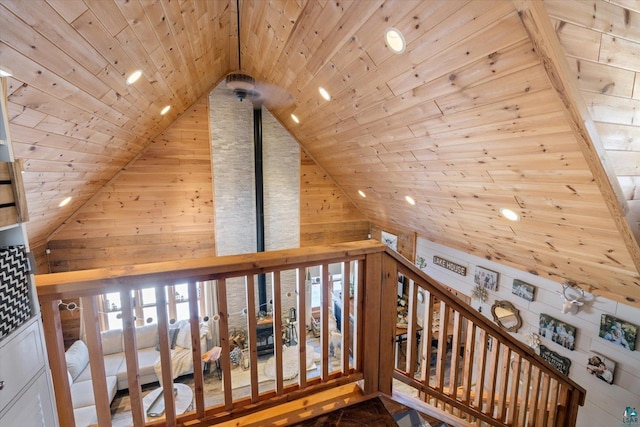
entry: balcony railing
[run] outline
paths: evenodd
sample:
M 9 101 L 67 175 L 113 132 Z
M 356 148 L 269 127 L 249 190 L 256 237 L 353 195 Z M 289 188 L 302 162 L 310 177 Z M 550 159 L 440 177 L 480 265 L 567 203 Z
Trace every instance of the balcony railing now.
M 442 286 L 430 279 L 403 258 L 374 240 L 319 247 L 41 275 L 36 276 L 60 425 L 71 426 L 75 423 L 63 343 L 59 307 L 59 300 L 81 297 L 98 423 L 101 427 L 111 425 L 110 400 L 108 395 L 96 296 L 119 291 L 122 308 L 124 349 L 133 424 L 139 427 L 146 424 L 138 364 L 132 291 L 155 286 L 162 384 L 170 384 L 173 379 L 165 287 L 187 282 L 190 314 L 191 354 L 193 366 L 200 367 L 202 352 L 200 331 L 204 316 L 197 299 L 198 287 L 204 281 L 215 281 L 218 311 L 211 316 L 219 335 L 223 398 L 221 403 L 207 405 L 203 370 L 193 369 L 193 410 L 178 415 L 171 387 L 164 388 L 165 413 L 162 422 L 150 422 L 145 425 L 208 425 L 226 421 L 325 390 L 361 380 L 364 395 L 392 394 L 394 378 L 417 390 L 423 402 L 434 406 L 470 423 L 500 425 L 574 426 L 578 406 L 584 402 L 584 390 L 552 368 L 531 350 L 448 293 Z M 273 306 L 273 357 L 275 373 L 271 388 L 262 391 L 259 382 L 258 362 L 256 280 L 258 273 L 267 275 Z M 239 397 L 233 393 L 230 331 L 229 293 L 245 295 L 250 380 L 247 395 Z M 305 375 L 309 338 L 303 321 L 310 316 L 306 299 L 307 269 L 318 267 L 321 272 L 321 306 L 319 312 L 319 367 L 315 376 Z M 397 272 L 409 278 L 409 319 L 404 370 L 395 369 Z M 292 304 L 297 309 L 299 374 L 296 381 L 286 381 L 283 357 L 283 315 Z M 453 331 L 440 330 L 434 351 L 431 333 L 437 303 L 441 322 L 453 319 Z M 329 274 L 329 265 L 340 264 L 342 286 L 334 291 Z M 331 312 L 339 311 L 339 333 L 333 330 Z M 425 296 L 422 312 L 418 313 L 417 295 L 419 288 Z M 342 349 L 337 358 L 331 352 L 336 346 Z M 490 336 L 494 341 L 490 352 L 487 343 Z M 436 375 L 430 375 L 432 360 Z

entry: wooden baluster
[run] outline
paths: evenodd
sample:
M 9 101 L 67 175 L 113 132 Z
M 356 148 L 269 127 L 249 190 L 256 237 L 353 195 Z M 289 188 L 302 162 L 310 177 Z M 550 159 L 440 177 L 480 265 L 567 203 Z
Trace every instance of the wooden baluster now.
M 519 354 L 514 352 L 513 361 L 511 361 L 511 386 L 509 392 L 510 400 L 507 415 L 507 424 L 512 424 L 517 418 L 517 413 L 519 409 L 518 404 L 520 390 L 521 364 L 521 358 Z
M 89 354 L 90 366 L 94 397 L 96 405 L 98 421 L 98 425 L 108 427 L 112 426 L 111 419 L 110 402 L 107 385 L 101 339 L 99 315 L 95 297 L 81 297 L 82 308 L 82 314 L 85 327 L 86 338 Z
M 342 341 L 341 353 L 342 359 L 342 370 L 343 374 L 349 373 L 350 337 L 350 328 L 351 330 L 350 321 L 350 263 L 347 261 L 343 263 L 342 286 L 342 317 L 341 321 Z
M 550 393 L 549 400 L 548 413 L 548 417 L 546 425 L 551 427 L 555 425 L 556 419 L 557 413 L 556 415 L 556 410 L 558 398 L 559 385 L 557 380 L 551 377 Z
M 434 388 L 442 393 L 444 387 L 445 367 L 447 348 L 447 328 L 449 321 L 449 310 L 444 301 L 440 301 L 440 314 L 438 340 L 438 351 L 436 365 L 435 383 Z M 443 405 L 442 409 L 446 409 L 446 405 L 443 401 Z M 434 406 L 438 407 L 438 401 L 436 401 Z
M 139 288 L 134 291 L 134 304 L 135 326 L 138 327 L 144 326 L 145 322 L 143 308 L 143 303 L 142 292 Z
M 405 372 L 410 378 L 414 378 L 415 375 L 416 363 L 418 327 L 416 310 L 417 304 L 417 287 L 414 281 L 410 279 L 409 280 L 407 274 L 405 276 L 409 281 L 408 316 L 407 334 L 405 360 Z
M 328 264 L 323 264 L 321 270 L 321 323 L 321 351 L 322 355 L 321 368 L 321 380 L 324 382 L 328 380 L 328 369 L 330 361 L 329 354 L 329 328 L 328 324 L 329 314 L 329 306 L 332 302 L 329 284 L 329 271 Z
M 452 339 L 452 344 L 449 379 L 450 379 L 449 386 L 449 396 L 454 399 L 457 399 L 457 394 L 458 374 L 460 363 L 461 335 L 462 331 L 461 330 L 462 320 L 459 311 L 453 311 L 454 323 L 454 327 Z M 449 412 L 453 413 L 454 406 L 449 406 Z
M 509 377 L 510 365 L 510 357 L 511 351 L 508 345 L 503 344 L 501 347 L 502 352 L 501 363 L 500 387 L 499 388 L 498 402 L 497 413 L 496 418 L 503 422 L 505 418 L 506 408 L 507 389 Z
M 537 426 L 542 427 L 546 424 L 546 420 L 547 416 L 549 395 L 550 383 L 550 376 L 544 372 L 542 379 L 542 384 L 538 407 L 538 413 Z
M 164 286 L 157 285 L 155 289 L 156 297 L 156 309 L 158 320 L 157 329 L 160 352 L 161 370 L 163 390 L 163 394 L 165 403 L 165 422 L 167 426 L 176 426 L 176 412 L 173 391 L 173 371 L 172 360 L 170 352 L 170 346 L 168 334 L 168 325 L 167 304 L 166 291 Z
M 572 388 L 570 395 L 570 399 L 569 401 L 566 421 L 566 425 L 570 427 L 575 427 L 577 420 L 577 415 L 579 407 L 581 394 L 576 388 Z
M 423 289 L 423 299 L 424 303 L 423 318 L 422 346 L 421 355 L 421 363 L 420 361 L 421 368 L 420 375 L 422 383 L 428 386 L 430 378 L 430 368 L 432 348 L 433 309 L 434 298 L 429 291 Z
M 167 288 L 168 315 L 170 320 L 171 319 L 177 320 L 177 313 L 176 294 L 174 285 L 168 285 Z
M 272 283 L 273 317 L 274 351 L 275 355 L 276 377 L 275 385 L 276 393 L 280 397 L 283 393 L 283 351 L 282 328 L 282 306 L 281 283 L 281 276 L 280 271 L 272 272 Z
M 476 332 L 475 324 L 471 320 L 467 320 L 466 335 L 466 340 L 464 352 L 464 356 L 462 378 L 462 390 L 461 401 L 466 405 L 470 405 L 470 398 L 471 384 L 473 376 L 473 372 L 475 359 L 475 345 L 474 347 Z
M 528 408 L 528 421 L 527 426 L 532 427 L 536 426 L 537 413 L 536 408 L 537 410 L 539 391 L 540 387 L 541 373 L 540 369 L 534 366 L 533 367 L 533 373 L 532 386 L 531 390 L 529 403 Z
M 257 333 L 256 320 L 256 309 L 255 284 L 254 275 L 249 275 L 245 277 L 246 287 L 246 295 L 248 326 L 248 335 L 250 364 L 250 374 L 251 402 L 256 404 L 259 400 L 258 375 Z
M 354 351 L 353 355 L 354 361 L 354 366 L 357 371 L 364 371 L 363 358 L 363 343 L 364 339 L 363 326 L 364 300 L 362 297 L 365 277 L 364 270 L 365 263 L 360 261 L 356 261 L 357 275 L 357 280 L 356 285 L 354 288 L 354 317 L 355 321 L 354 328 Z
M 523 359 L 523 372 L 522 377 L 521 396 L 519 408 L 518 413 L 518 420 L 517 425 L 521 426 L 525 426 L 526 418 L 529 411 L 528 402 L 530 389 L 531 379 L 531 363 L 527 359 Z
M 66 364 L 64 343 L 58 300 L 41 301 L 41 313 L 43 321 L 43 329 L 51 372 L 56 405 L 58 416 L 59 425 L 64 426 L 75 426 L 75 422 Z
M 306 285 L 305 268 L 300 268 L 296 271 L 298 272 L 296 289 L 297 293 L 297 311 L 298 333 L 299 365 L 299 370 L 298 381 L 300 389 L 306 388 L 307 375 L 306 366 L 307 363 L 306 358 L 306 321 L 307 317 L 306 308 Z
M 497 379 L 500 350 L 500 343 L 497 338 L 490 336 L 492 343 L 491 355 L 489 363 L 489 374 L 486 380 L 488 392 L 487 393 L 487 408 L 485 413 L 491 417 L 494 417 L 495 397 Z
M 133 317 L 130 291 L 121 291 L 120 293 L 123 321 L 123 340 L 125 352 L 125 357 L 131 409 L 134 426 L 143 426 L 145 421 L 141 392 L 141 388 L 137 355 L 136 337 Z
M 566 423 L 565 422 L 567 418 L 567 405 L 569 401 L 569 395 L 570 389 L 565 385 L 560 384 L 560 387 L 557 406 L 556 407 L 557 419 L 555 425 L 559 427 L 564 427 Z
M 473 406 L 481 412 L 483 412 L 485 406 L 484 391 L 484 385 L 486 366 L 486 358 L 488 349 L 487 342 L 488 338 L 485 330 L 480 328 L 478 335 L 478 351 L 477 368 L 475 388 L 475 396 Z M 477 425 L 480 426 L 481 421 L 477 419 Z
M 225 404 L 224 405 L 226 411 L 230 411 L 233 407 L 232 398 L 231 369 L 230 358 L 230 349 L 228 323 L 227 295 L 226 288 L 226 279 L 219 279 L 217 288 L 218 292 L 219 324 L 220 345 L 222 349 L 221 351 L 220 362 L 223 373 L 224 395 Z
M 397 280 L 398 276 L 397 263 L 392 257 L 385 255 L 382 259 L 382 279 L 381 288 L 377 298 L 379 298 L 377 315 L 379 324 L 378 337 L 379 365 L 378 367 L 379 387 L 378 391 L 384 393 L 391 394 L 393 381 L 393 344 L 395 340 L 395 326 L 397 319 L 397 312 L 396 305 L 391 301 L 396 301 L 397 295 Z M 367 305 L 370 303 L 369 296 L 367 292 Z M 371 282 L 367 282 L 367 291 L 368 291 Z M 370 340 L 371 336 L 367 333 L 366 339 Z
M 192 339 L 193 373 L 194 378 L 195 402 L 196 414 L 200 417 L 204 416 L 204 378 L 202 368 L 202 352 L 200 336 L 200 316 L 198 298 L 198 285 L 194 280 L 189 280 L 188 285 L 188 291 L 190 319 L 190 323 Z M 204 293 L 201 293 L 203 300 L 204 298 Z
M 198 289 L 200 297 L 198 300 L 199 306 L 199 312 L 202 318 L 204 318 L 207 314 L 207 305 L 206 301 L 207 301 L 205 290 L 207 282 L 209 281 L 201 281 L 196 283 L 198 283 Z

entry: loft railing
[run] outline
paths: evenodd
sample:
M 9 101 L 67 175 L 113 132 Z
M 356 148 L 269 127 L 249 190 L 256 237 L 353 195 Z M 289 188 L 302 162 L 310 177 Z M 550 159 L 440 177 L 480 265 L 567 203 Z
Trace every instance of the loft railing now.
M 203 370 L 193 369 L 194 410 L 177 415 L 172 389 L 164 388 L 165 419 L 148 425 L 209 425 L 228 420 L 347 383 L 362 380 L 364 395 L 392 394 L 394 378 L 418 390 L 423 401 L 477 425 L 529 425 L 574 426 L 578 406 L 584 402 L 584 390 L 554 370 L 528 348 L 462 303 L 404 259 L 374 240 L 309 248 L 41 275 L 36 276 L 60 425 L 75 425 L 65 357 L 58 301 L 81 297 L 85 323 L 98 425 L 111 426 L 110 404 L 107 389 L 96 295 L 120 291 L 122 307 L 124 346 L 133 423 L 137 426 L 146 425 L 138 365 L 132 291 L 152 287 L 156 288 L 160 358 L 164 385 L 173 381 L 165 287 L 188 282 L 193 367 L 201 364 L 200 326 L 204 313 L 200 313 L 197 298 L 198 282 L 215 281 L 217 285 L 218 311 L 215 316 L 220 335 L 222 380 L 224 395 L 222 403 L 206 405 Z M 309 317 L 304 289 L 306 268 L 317 267 L 322 271 L 319 329 L 320 365 L 319 374 L 311 379 L 305 375 L 307 334 L 303 321 L 298 322 L 299 374 L 296 383 L 284 382 L 282 326 L 283 299 L 293 298 L 299 320 Z M 264 273 L 270 278 L 273 306 L 275 377 L 272 388 L 262 392 L 259 385 L 254 277 Z M 232 388 L 233 374 L 229 354 L 231 348 L 228 303 L 229 290 L 239 285 L 246 299 L 250 376 L 250 391 L 246 397 L 235 397 Z M 409 321 L 403 372 L 394 368 L 397 277 L 398 271 L 409 278 Z M 450 316 L 453 320 L 452 333 L 441 329 L 435 351 L 430 347 L 435 303 L 439 303 L 440 324 Z M 329 353 L 337 335 L 330 328 L 330 311 L 340 310 L 339 359 Z M 334 291 L 329 275 L 329 264 L 341 263 L 341 291 Z M 283 294 L 282 285 L 291 277 L 295 277 L 295 291 Z M 425 294 L 421 317 L 418 312 L 418 288 Z M 486 343 L 490 336 L 494 341 L 490 352 Z M 432 358 L 436 375 L 430 375 Z M 424 319 L 421 333 L 418 318 Z M 448 354 L 461 354 L 452 359 Z M 424 337 L 418 346 L 418 336 Z
M 389 251 L 384 255 L 386 287 L 396 286 L 398 273 L 408 279 L 408 319 L 405 357 L 394 371 L 394 378 L 416 389 L 420 399 L 474 425 L 509 426 L 575 426 L 579 406 L 584 404 L 585 390 L 549 365 L 531 349 L 479 314 L 398 254 Z M 422 302 L 417 298 L 420 292 Z

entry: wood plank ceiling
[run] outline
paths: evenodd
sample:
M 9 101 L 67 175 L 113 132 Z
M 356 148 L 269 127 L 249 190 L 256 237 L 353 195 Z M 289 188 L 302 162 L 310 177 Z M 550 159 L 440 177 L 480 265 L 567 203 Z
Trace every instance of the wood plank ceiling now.
M 371 221 L 404 226 L 428 239 L 559 281 L 572 280 L 605 294 L 640 299 L 640 250 L 638 246 L 638 211 L 633 211 L 638 202 L 640 84 L 638 54 L 640 11 L 626 5 L 627 1 L 547 1 L 551 19 L 537 1 L 469 0 L 434 1 L 410 0 L 329 1 L 323 0 L 240 1 L 242 70 L 258 79 L 285 88 L 294 96 L 293 104 L 271 110 Z M 31 219 L 28 230 L 32 246 L 48 241 L 59 227 L 191 104 L 238 67 L 235 1 L 48 0 L 39 2 L 0 0 L 0 65 L 14 72 L 8 83 L 11 130 L 17 157 L 25 160 L 24 178 Z M 385 47 L 383 32 L 390 25 L 401 29 L 407 42 L 407 50 L 398 56 Z M 497 211 L 504 206 L 521 214 L 520 222 L 507 222 Z M 143 70 L 142 80 L 128 87 L 124 78 L 135 69 Z M 600 143 L 608 150 L 604 167 L 588 153 L 599 153 Z M 553 49 L 560 48 L 551 24 L 555 26 L 569 63 Z M 612 167 L 620 177 L 610 184 L 602 179 Z M 75 196 L 69 208 L 56 208 L 59 201 L 69 195 Z M 326 102 L 318 94 L 321 85 L 333 96 Z M 575 118 L 585 103 L 589 108 L 586 117 Z M 164 117 L 158 113 L 166 105 L 173 107 Z M 410 206 L 404 196 L 411 196 L 418 205 Z M 301 120 L 298 125 L 289 117 L 292 112 Z M 597 124 L 592 130 L 590 113 Z

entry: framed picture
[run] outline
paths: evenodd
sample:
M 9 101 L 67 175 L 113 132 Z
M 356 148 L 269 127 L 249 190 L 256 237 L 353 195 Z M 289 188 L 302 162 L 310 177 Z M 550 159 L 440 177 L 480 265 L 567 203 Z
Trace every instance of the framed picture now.
M 540 314 L 539 329 L 539 335 L 544 337 L 572 351 L 575 349 L 575 340 L 577 331 L 575 327 L 564 322 L 558 320 L 546 314 Z
M 392 249 L 396 251 L 397 251 L 398 239 L 399 238 L 395 235 L 382 231 L 381 234 L 381 241 Z
M 601 317 L 599 336 L 604 339 L 629 350 L 634 351 L 637 337 L 637 326 L 624 321 L 604 313 Z
M 484 268 L 476 265 L 474 276 L 474 283 L 494 292 L 497 288 L 499 273 Z
M 591 353 L 588 359 L 586 368 L 589 373 L 606 382 L 609 384 L 613 384 L 615 368 L 615 362 L 612 361 L 599 354 L 595 353 Z
M 527 283 L 517 279 L 513 279 L 512 293 L 530 302 L 534 300 L 535 287 Z

